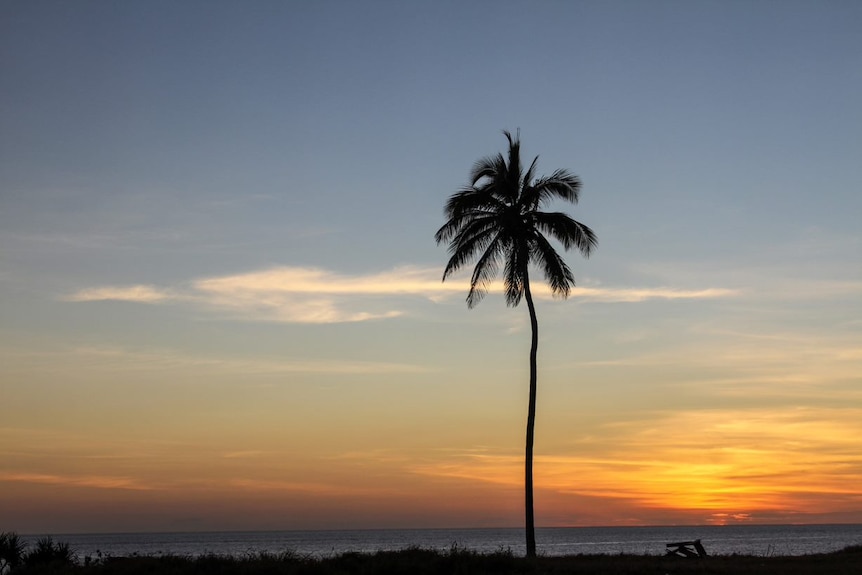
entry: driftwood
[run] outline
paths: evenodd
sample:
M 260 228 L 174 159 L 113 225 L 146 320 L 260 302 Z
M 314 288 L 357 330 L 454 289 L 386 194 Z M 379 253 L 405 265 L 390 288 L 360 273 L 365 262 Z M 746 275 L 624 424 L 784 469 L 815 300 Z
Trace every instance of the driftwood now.
M 698 540 L 670 543 L 666 544 L 667 550 L 665 555 L 691 558 L 700 558 L 707 557 L 707 554 L 699 538 Z

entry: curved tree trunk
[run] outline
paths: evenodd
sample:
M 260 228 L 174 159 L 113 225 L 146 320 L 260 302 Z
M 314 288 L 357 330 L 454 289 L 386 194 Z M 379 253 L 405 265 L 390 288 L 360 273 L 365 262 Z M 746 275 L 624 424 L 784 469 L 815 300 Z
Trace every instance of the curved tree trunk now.
M 527 558 L 536 557 L 536 547 L 533 502 L 533 454 L 534 432 L 536 409 L 538 326 L 536 313 L 530 290 L 529 279 L 525 273 L 524 294 L 530 315 L 531 329 L 532 334 L 530 356 L 530 375 L 529 398 L 526 438 L 525 469 L 525 506 L 526 528 L 526 554 Z

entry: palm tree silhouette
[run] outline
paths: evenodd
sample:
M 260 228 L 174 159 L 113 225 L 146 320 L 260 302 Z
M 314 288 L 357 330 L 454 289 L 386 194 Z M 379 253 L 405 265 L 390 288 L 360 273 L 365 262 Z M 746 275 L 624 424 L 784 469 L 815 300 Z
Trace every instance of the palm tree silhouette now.
M 545 236 L 552 236 L 567 250 L 575 246 L 586 258 L 597 245 L 597 237 L 591 229 L 564 213 L 539 211 L 550 201 L 558 199 L 577 204 L 581 186 L 579 178 L 563 169 L 555 171 L 551 176 L 534 179 L 538 155 L 524 174 L 521 163 L 519 133 L 514 137 L 507 131 L 503 131 L 509 143 L 508 162 L 501 153 L 475 162 L 470 175 L 470 185 L 455 193 L 448 199 L 444 211 L 447 221 L 435 234 L 436 243 L 448 242 L 450 257 L 443 274 L 443 280 L 477 256 L 466 301 L 471 309 L 486 295 L 489 282 L 496 277 L 499 267 L 503 264 L 503 282 L 507 306 L 516 307 L 524 297 L 528 306 L 532 332 L 530 355 L 530 375 L 525 462 L 525 512 L 527 557 L 535 557 L 536 549 L 533 504 L 533 451 L 536 404 L 538 325 L 529 279 L 529 267 L 532 262 L 541 268 L 553 294 L 565 298 L 576 282 L 570 269 Z

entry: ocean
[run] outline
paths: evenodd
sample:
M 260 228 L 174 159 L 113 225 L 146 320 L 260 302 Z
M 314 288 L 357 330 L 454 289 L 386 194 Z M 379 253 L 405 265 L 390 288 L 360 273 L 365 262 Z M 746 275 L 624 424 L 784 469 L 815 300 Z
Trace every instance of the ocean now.
M 482 552 L 510 550 L 516 555 L 524 555 L 523 528 L 495 528 L 491 529 L 417 529 L 298 531 L 139 533 L 83 534 L 48 534 L 56 541 L 68 543 L 79 557 L 150 555 L 170 554 L 188 556 L 211 554 L 240 556 L 264 552 L 277 553 L 289 550 L 302 555 L 325 557 L 350 551 L 371 552 L 416 546 L 428 549 L 447 550 L 455 546 Z M 706 526 L 604 527 L 537 528 L 538 553 L 548 556 L 587 554 L 621 554 L 656 555 L 665 554 L 665 543 L 700 539 L 710 555 L 743 554 L 760 556 L 812 554 L 835 551 L 851 545 L 862 545 L 862 524 L 834 525 L 752 525 Z M 40 535 L 21 536 L 32 544 Z

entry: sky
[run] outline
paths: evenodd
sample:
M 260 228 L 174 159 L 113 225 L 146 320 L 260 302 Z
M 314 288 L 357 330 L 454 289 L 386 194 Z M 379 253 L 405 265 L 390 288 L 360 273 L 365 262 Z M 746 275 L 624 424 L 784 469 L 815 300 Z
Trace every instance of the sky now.
M 862 4 L 852 1 L 536 1 L 153 1 L 142 2 L 14 0 L 0 3 L 0 529 L 25 533 L 518 526 L 523 523 L 523 463 L 530 329 L 526 307 L 509 308 L 495 289 L 472 311 L 466 305 L 468 274 L 440 282 L 448 251 L 434 242 L 447 197 L 465 185 L 474 161 L 506 150 L 502 130 L 520 131 L 525 157 L 539 156 L 538 175 L 566 167 L 584 181 L 579 205 L 556 206 L 597 231 L 599 247 L 589 259 L 567 253 L 578 284 L 567 300 L 552 299 L 533 270 L 540 330 L 535 472 L 538 526 L 770 523 L 862 523 L 862 71 Z

